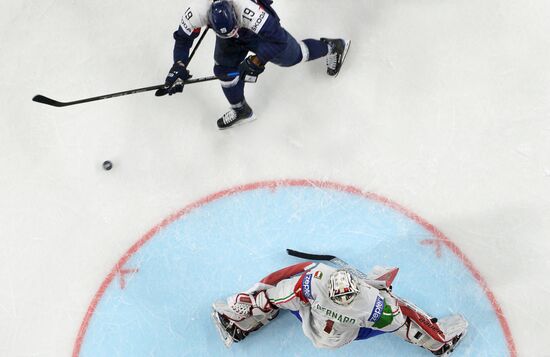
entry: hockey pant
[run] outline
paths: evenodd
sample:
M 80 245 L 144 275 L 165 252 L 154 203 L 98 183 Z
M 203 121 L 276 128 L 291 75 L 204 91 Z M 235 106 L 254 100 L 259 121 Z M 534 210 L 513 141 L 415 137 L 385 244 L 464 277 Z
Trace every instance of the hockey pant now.
M 229 74 L 237 72 L 239 65 L 246 57 L 249 51 L 255 52 L 261 40 L 258 36 L 250 36 L 248 37 L 236 39 L 232 38 L 228 39 L 216 38 L 214 57 L 215 62 L 214 69 L 214 74 L 220 78 L 221 86 L 224 94 L 231 105 L 235 106 L 244 101 L 244 81 L 238 76 L 234 77 Z M 309 39 L 299 42 L 289 33 L 285 30 L 287 40 L 287 44 L 284 50 L 269 61 L 281 67 L 288 67 L 293 66 L 301 62 L 316 59 L 325 56 L 328 51 L 326 44 L 318 40 Z

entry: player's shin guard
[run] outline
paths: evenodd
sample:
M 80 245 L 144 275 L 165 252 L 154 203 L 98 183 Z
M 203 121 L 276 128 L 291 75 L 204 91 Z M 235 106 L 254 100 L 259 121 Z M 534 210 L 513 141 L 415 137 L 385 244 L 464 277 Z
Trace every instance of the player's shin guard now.
M 244 81 L 241 80 L 239 75 L 235 77 L 229 75 L 232 73 L 238 72 L 238 68 L 234 67 L 229 67 L 218 65 L 214 65 L 214 74 L 220 79 L 220 83 L 224 94 L 228 101 L 231 105 L 235 105 L 244 101 Z
M 328 53 L 328 47 L 326 43 L 320 40 L 312 39 L 306 39 L 301 41 L 300 45 L 302 52 L 303 57 L 302 61 L 310 61 L 326 56 Z

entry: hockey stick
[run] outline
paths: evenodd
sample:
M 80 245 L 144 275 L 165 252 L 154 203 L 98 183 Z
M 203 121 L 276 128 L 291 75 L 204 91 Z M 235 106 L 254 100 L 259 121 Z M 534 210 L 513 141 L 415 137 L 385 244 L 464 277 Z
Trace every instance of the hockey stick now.
M 304 259 L 310 260 L 329 261 L 336 266 L 350 271 L 358 276 L 363 279 L 369 281 L 373 281 L 367 275 L 345 261 L 333 255 L 323 255 L 307 253 L 289 249 L 286 250 L 288 255 Z M 421 309 L 415 305 L 402 298 L 392 295 L 396 298 L 406 307 L 418 313 L 422 313 L 429 319 L 431 323 L 437 322 L 437 318 L 434 318 L 429 314 L 425 312 Z M 391 275 L 387 276 L 388 282 L 387 286 L 391 289 L 391 285 L 397 273 L 397 270 Z
M 351 270 L 359 276 L 364 279 L 368 279 L 365 273 L 362 272 L 352 266 L 343 260 L 333 255 L 323 255 L 307 253 L 294 250 L 290 249 L 287 249 L 287 254 L 291 256 L 309 260 L 313 260 L 330 261 L 335 265 L 339 267 Z
M 77 100 L 68 102 L 61 102 L 47 97 L 42 95 L 37 95 L 32 98 L 33 101 L 44 104 L 57 107 L 62 107 L 84 103 L 106 99 L 149 91 L 164 88 L 164 84 L 159 85 L 135 89 L 114 93 L 99 96 Z M 184 85 L 203 82 L 210 81 L 218 79 L 218 76 L 209 76 L 195 79 L 191 79 L 184 82 Z
M 321 260 L 328 261 L 332 263 L 336 266 L 350 271 L 355 274 L 359 277 L 368 281 L 373 281 L 372 278 L 367 277 L 367 275 L 352 265 L 334 255 L 330 255 L 314 254 L 297 251 L 298 250 L 287 249 L 286 252 L 290 255 L 294 257 L 311 260 Z M 415 305 L 402 298 L 395 296 L 398 300 L 402 302 L 407 304 L 409 308 L 414 308 L 418 311 L 422 311 L 425 315 L 430 316 L 430 319 L 434 319 L 428 314 Z M 387 286 L 391 289 L 391 284 L 393 280 L 397 274 L 396 270 L 392 275 L 386 276 L 388 282 Z
M 206 27 L 205 31 L 202 34 L 197 43 L 193 49 L 188 59 L 186 66 L 188 66 L 194 56 L 195 53 L 198 48 L 203 40 L 210 27 Z
M 44 104 L 57 107 L 62 107 L 84 103 L 106 99 L 139 93 L 155 90 L 165 89 L 165 83 L 160 85 L 152 86 L 129 90 L 93 97 L 73 101 L 67 102 L 61 102 L 42 95 L 37 95 L 32 98 L 33 101 Z M 215 76 L 208 77 L 186 80 L 183 85 L 215 80 L 219 78 Z M 187 62 L 188 65 L 199 46 L 207 33 L 209 28 L 207 27 L 196 44 Z

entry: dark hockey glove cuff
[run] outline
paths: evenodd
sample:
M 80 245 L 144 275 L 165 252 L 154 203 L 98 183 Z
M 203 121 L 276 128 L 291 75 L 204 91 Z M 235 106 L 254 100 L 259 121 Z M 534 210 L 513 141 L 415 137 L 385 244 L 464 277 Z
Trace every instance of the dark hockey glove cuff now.
M 181 92 L 183 91 L 184 81 L 192 77 L 183 62 L 179 61 L 174 63 L 169 72 L 166 78 L 164 87 L 156 91 L 155 96 L 162 96 L 168 94 L 170 95 Z
M 240 76 L 245 82 L 249 82 L 254 83 L 257 81 L 257 77 L 265 70 L 264 64 L 260 61 L 258 57 L 254 55 L 251 55 L 244 60 L 239 66 L 239 70 Z

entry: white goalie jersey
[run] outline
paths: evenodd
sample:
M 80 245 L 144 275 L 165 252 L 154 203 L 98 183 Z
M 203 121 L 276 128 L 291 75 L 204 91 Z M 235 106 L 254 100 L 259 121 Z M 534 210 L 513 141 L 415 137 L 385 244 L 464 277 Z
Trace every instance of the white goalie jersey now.
M 381 317 L 386 303 L 379 290 L 358 280 L 358 286 L 359 292 L 355 300 L 350 305 L 338 305 L 330 299 L 328 286 L 330 277 L 336 269 L 324 264 L 319 264 L 312 269 L 299 276 L 281 281 L 275 286 L 266 291 L 271 303 L 279 308 L 297 311 L 301 317 L 303 332 L 313 343 L 318 348 L 338 348 L 354 340 L 358 336 L 360 327 L 372 327 Z M 380 330 L 389 331 L 397 330 L 404 322 L 403 318 L 398 318 L 399 314 L 390 325 Z
M 315 347 L 332 349 L 340 347 L 357 339 L 364 339 L 388 332 L 398 336 L 406 341 L 426 349 L 439 356 L 448 356 L 456 347 L 466 333 L 468 324 L 462 315 L 456 314 L 439 319 L 432 317 L 414 305 L 403 299 L 395 296 L 391 291 L 391 285 L 399 268 L 374 267 L 370 274 L 352 273 L 354 270 L 339 269 L 320 263 L 305 262 L 287 267 L 270 274 L 248 290 L 228 297 L 226 301 L 214 303 L 212 317 L 225 344 L 229 347 L 231 343 L 241 341 L 249 334 L 264 326 L 276 317 L 280 309 L 290 310 L 301 319 L 304 334 L 311 340 Z

